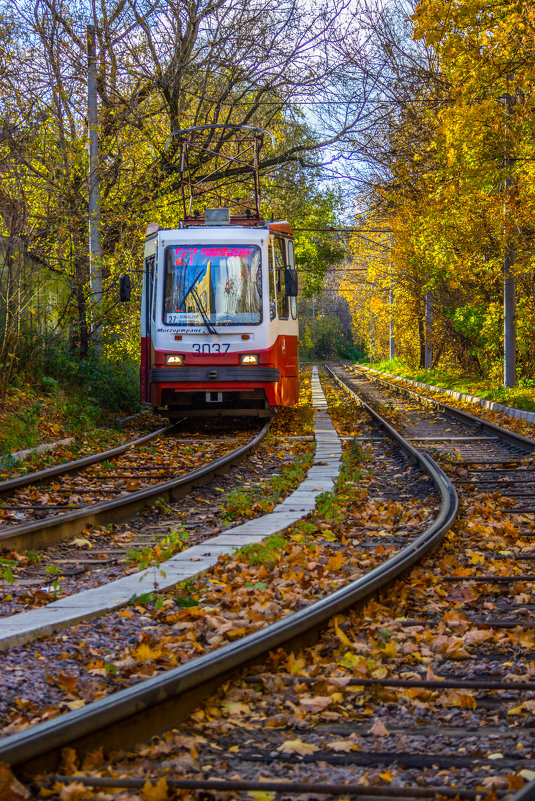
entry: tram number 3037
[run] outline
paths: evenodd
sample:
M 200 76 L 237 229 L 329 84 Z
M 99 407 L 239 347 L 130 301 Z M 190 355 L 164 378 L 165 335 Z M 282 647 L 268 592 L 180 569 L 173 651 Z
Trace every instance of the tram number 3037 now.
M 193 343 L 192 348 L 193 352 L 197 355 L 223 355 L 227 353 L 230 347 L 230 344 L 220 343 L 211 343 L 213 344 L 205 343 L 202 344 L 198 343 Z

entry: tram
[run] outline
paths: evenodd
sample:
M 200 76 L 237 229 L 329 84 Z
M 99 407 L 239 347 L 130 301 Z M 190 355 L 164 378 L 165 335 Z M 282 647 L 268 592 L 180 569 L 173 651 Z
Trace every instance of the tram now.
M 232 219 L 228 208 L 205 209 L 204 218 L 187 220 L 177 229 L 161 229 L 155 224 L 148 225 L 145 242 L 141 309 L 141 402 L 172 419 L 181 416 L 249 415 L 263 417 L 270 416 L 276 407 L 296 404 L 298 396 L 298 355 L 297 282 L 292 231 L 288 222 L 268 222 L 247 216 Z

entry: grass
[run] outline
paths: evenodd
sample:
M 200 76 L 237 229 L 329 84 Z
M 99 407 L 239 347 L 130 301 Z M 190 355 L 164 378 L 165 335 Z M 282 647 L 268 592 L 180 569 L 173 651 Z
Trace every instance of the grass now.
M 425 369 L 411 367 L 405 362 L 399 359 L 381 361 L 370 365 L 374 369 L 379 370 L 442 388 L 458 391 L 516 408 L 528 411 L 535 411 L 535 379 L 519 379 L 518 386 L 511 388 L 506 388 L 502 384 L 470 375 L 464 374 L 452 367 L 444 367 Z
M 158 566 L 163 562 L 169 559 L 176 553 L 184 549 L 187 545 L 189 535 L 183 528 L 176 528 L 154 545 L 132 550 L 126 554 L 126 559 L 129 564 L 138 566 L 142 569 L 153 566 Z
M 13 377 L 4 399 L 0 406 L 0 456 L 16 451 L 31 448 L 40 443 L 81 435 L 107 424 L 113 426 L 117 418 L 139 410 L 137 371 L 133 364 L 118 365 L 105 358 L 77 359 L 58 343 L 52 343 L 33 360 L 28 358 Z
M 272 511 L 279 499 L 293 490 L 302 482 L 313 461 L 313 452 L 311 448 L 309 452 L 298 455 L 293 463 L 283 467 L 281 474 L 272 476 L 262 487 L 248 490 L 232 490 L 227 497 L 223 509 L 223 516 L 225 520 L 230 521 L 246 518 L 252 518 L 259 514 L 266 514 Z
M 279 535 L 272 535 L 261 542 L 245 546 L 239 550 L 235 556 L 241 556 L 249 565 L 254 566 L 265 565 L 279 561 L 281 557 L 282 552 L 288 543 L 287 539 L 283 536 Z

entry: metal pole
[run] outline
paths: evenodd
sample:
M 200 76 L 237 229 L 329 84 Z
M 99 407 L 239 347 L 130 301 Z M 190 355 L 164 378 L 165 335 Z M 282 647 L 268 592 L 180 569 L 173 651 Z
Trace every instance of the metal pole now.
M 516 279 L 510 270 L 515 260 L 515 249 L 506 232 L 504 259 L 504 280 L 503 285 L 504 295 L 504 387 L 512 387 L 516 386 Z
M 433 295 L 431 291 L 427 291 L 425 298 L 425 345 L 424 349 L 425 369 L 429 369 L 432 367 L 433 355 L 433 350 L 432 333 L 434 312 L 433 303 Z
M 91 303 L 93 320 L 98 318 L 100 313 L 99 306 L 102 299 L 102 260 L 100 206 L 98 146 L 97 70 L 95 25 L 87 25 L 88 93 L 88 128 L 89 150 L 89 188 L 88 199 L 89 221 L 89 252 Z M 101 324 L 97 323 L 92 329 L 95 348 L 99 353 L 102 349 L 101 334 Z
M 503 295 L 504 299 L 504 387 L 512 387 L 516 386 L 516 280 L 511 271 L 515 261 L 515 248 L 511 237 L 508 204 L 509 192 L 513 182 L 509 172 L 511 161 L 509 151 L 507 116 L 512 115 L 513 98 L 507 91 L 504 97 L 506 105 L 506 119 L 503 164 L 505 171 L 503 215 L 504 237 Z

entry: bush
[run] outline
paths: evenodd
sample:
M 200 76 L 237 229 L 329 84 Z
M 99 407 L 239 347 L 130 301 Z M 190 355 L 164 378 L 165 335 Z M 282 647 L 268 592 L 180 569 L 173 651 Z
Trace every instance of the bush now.
M 43 393 L 50 394 L 59 387 L 73 394 L 82 396 L 85 404 L 89 407 L 94 407 L 97 417 L 99 409 L 112 413 L 134 412 L 139 409 L 139 379 L 137 366 L 130 362 L 112 362 L 103 356 L 97 358 L 94 354 L 84 358 L 71 353 L 66 342 L 56 336 L 49 336 L 46 341 L 34 342 L 33 349 L 22 347 L 19 368 Z
M 102 408 L 112 412 L 135 411 L 139 408 L 139 382 L 137 368 L 131 364 L 112 364 L 107 359 L 90 356 L 85 359 L 76 358 L 65 349 L 56 347 L 47 349 L 42 358 L 42 369 L 48 381 L 54 379 L 64 386 L 83 393 L 89 401 L 95 402 Z

